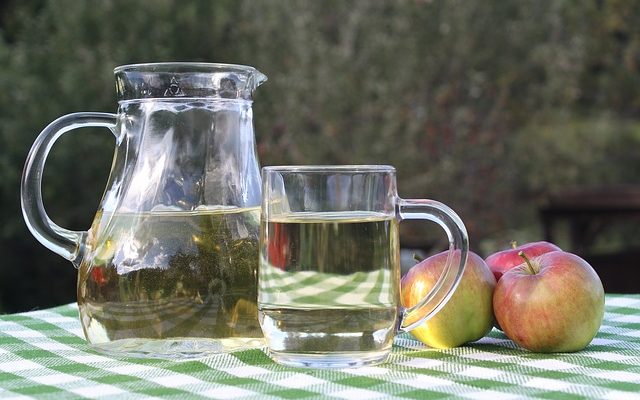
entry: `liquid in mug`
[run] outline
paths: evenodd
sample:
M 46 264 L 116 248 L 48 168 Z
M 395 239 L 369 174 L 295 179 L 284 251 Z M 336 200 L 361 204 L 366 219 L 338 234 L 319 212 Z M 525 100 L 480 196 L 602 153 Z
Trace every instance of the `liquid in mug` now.
M 264 344 L 257 317 L 257 277 L 259 208 L 226 208 L 190 212 L 98 213 L 90 233 L 88 254 L 79 268 L 78 304 L 86 335 L 90 342 L 100 349 L 132 355 L 177 358 L 198 354 L 213 353 Z
M 330 355 L 347 360 L 351 354 L 361 359 L 371 355 L 372 359 L 390 350 L 396 329 L 399 279 L 398 220 L 393 216 L 371 212 L 350 212 L 318 213 L 310 212 L 280 216 L 261 223 L 261 256 L 259 272 L 259 317 L 272 357 L 300 359 L 300 355 L 309 357 Z

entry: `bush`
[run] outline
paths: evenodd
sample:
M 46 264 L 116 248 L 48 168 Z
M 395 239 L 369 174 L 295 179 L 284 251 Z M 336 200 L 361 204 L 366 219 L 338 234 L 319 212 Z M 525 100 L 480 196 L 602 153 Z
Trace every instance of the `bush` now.
M 84 1 L 61 0 L 12 2 L 5 8 L 0 55 L 0 177 L 3 265 L 0 271 L 0 308 L 12 311 L 48 306 L 74 300 L 74 272 L 67 262 L 43 249 L 25 229 L 18 202 L 20 172 L 29 148 L 38 132 L 55 117 L 74 111 L 115 111 L 112 69 L 121 64 L 149 61 L 193 60 L 251 64 L 270 76 L 266 85 L 258 89 L 254 110 L 259 153 L 263 164 L 358 163 L 388 163 L 396 166 L 402 196 L 436 198 L 458 210 L 468 226 L 474 250 L 490 251 L 510 235 L 536 240 L 539 235 L 534 210 L 548 190 L 574 184 L 636 179 L 630 171 L 637 171 L 639 162 L 626 147 L 637 143 L 637 120 L 640 113 L 638 59 L 640 35 L 635 27 L 640 11 L 635 2 L 541 2 L 537 1 L 468 3 L 461 0 L 445 1 L 259 1 L 158 0 L 151 3 L 122 0 Z M 49 160 L 43 189 L 48 212 L 60 226 L 86 230 L 95 212 L 106 178 L 113 142 L 107 133 L 99 131 L 68 135 L 54 148 Z M 436 242 L 440 236 L 408 223 L 402 238 L 409 244 Z M 560 174 L 546 165 L 562 163 Z

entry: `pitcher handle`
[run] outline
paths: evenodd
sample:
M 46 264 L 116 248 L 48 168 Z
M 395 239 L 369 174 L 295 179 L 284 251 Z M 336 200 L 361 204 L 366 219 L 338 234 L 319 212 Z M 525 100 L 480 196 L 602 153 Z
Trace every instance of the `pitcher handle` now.
M 65 133 L 78 128 L 87 127 L 107 127 L 115 136 L 116 115 L 109 113 L 83 112 L 65 115 L 52 122 L 39 134 L 31 148 L 26 161 L 21 182 L 21 204 L 23 216 L 27 226 L 36 239 L 46 247 L 57 254 L 69 260 L 77 266 L 82 256 L 82 249 L 87 232 L 83 231 L 74 231 L 60 227 L 51 220 L 44 209 L 41 186 L 44 167 L 47 156 L 55 141 Z
M 466 263 L 469 244 L 467 232 L 463 222 L 453 210 L 441 203 L 432 200 L 398 199 L 396 213 L 400 221 L 416 219 L 423 220 L 429 220 L 438 224 L 447 234 L 449 241 L 449 251 L 445 267 L 440 277 L 432 289 L 422 300 L 412 307 L 403 309 L 399 325 L 399 329 L 403 331 L 409 331 L 417 327 L 437 313 L 450 299 L 461 279 Z M 454 262 L 457 258 L 457 253 L 461 254 L 458 262 Z

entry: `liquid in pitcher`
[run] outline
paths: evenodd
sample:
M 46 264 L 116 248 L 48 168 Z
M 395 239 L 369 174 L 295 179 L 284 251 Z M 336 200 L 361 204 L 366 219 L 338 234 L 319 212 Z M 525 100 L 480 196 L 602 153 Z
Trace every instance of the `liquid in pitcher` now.
M 262 345 L 262 334 L 257 318 L 257 283 L 259 208 L 223 208 L 190 212 L 98 213 L 87 242 L 90 247 L 79 271 L 78 304 L 86 336 L 93 345 L 111 353 L 122 353 L 127 355 L 178 358 L 215 353 Z

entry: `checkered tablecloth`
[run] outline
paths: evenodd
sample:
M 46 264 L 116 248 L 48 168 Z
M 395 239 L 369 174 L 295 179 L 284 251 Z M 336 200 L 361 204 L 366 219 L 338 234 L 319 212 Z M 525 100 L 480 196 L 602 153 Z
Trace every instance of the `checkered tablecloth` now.
M 287 368 L 273 363 L 262 348 L 211 357 L 196 361 L 177 362 L 145 359 L 119 359 L 106 357 L 92 351 L 83 339 L 75 305 L 0 317 L 0 398 L 155 398 L 329 398 L 348 399 L 395 398 L 414 399 L 453 397 L 477 399 L 498 399 L 531 397 L 564 399 L 577 398 L 640 399 L 640 295 L 607 295 L 605 320 L 597 336 L 585 350 L 571 354 L 536 354 L 521 350 L 496 329 L 477 343 L 450 350 L 432 350 L 405 333 L 397 337 L 389 361 L 379 366 L 344 370 L 316 370 Z
M 258 291 L 258 302 L 264 305 L 289 307 L 293 305 L 299 308 L 308 308 L 313 309 L 349 306 L 372 307 L 388 307 L 394 303 L 399 282 L 392 280 L 393 275 L 391 269 L 383 269 L 368 271 L 359 271 L 344 275 L 332 273 L 323 273 L 316 271 L 301 271 L 289 272 L 263 263 L 259 269 L 260 287 Z

